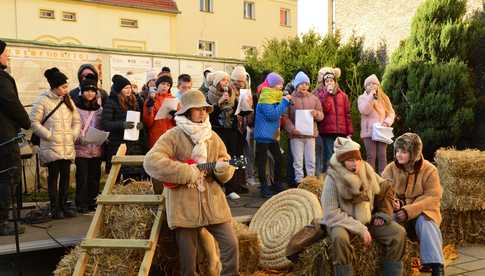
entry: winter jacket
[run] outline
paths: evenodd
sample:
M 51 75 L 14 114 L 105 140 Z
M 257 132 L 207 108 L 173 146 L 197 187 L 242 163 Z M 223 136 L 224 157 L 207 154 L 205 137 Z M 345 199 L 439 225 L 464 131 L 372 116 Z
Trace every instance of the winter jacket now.
M 15 81 L 6 71 L 0 69 L 0 125 L 2 129 L 0 132 L 0 144 L 15 137 L 20 132 L 20 128 L 29 129 L 31 124 L 29 117 L 27 113 L 19 100 L 18 93 Z M 0 158 L 2 158 L 3 153 L 7 153 L 14 148 L 18 152 L 18 144 L 16 143 L 11 143 L 0 148 Z
M 40 148 L 39 155 L 42 163 L 49 163 L 58 160 L 75 160 L 75 154 L 74 143 L 78 136 L 80 131 L 80 116 L 72 100 L 71 101 L 74 110 L 72 111 L 63 103 L 42 126 L 41 121 L 55 108 L 62 99 L 52 91 L 48 90 L 40 95 L 33 104 L 30 117 L 34 133 L 40 137 Z
M 393 123 L 395 118 L 395 114 L 391 104 L 387 95 L 380 95 L 384 98 L 382 100 L 378 100 L 374 99 L 373 95 L 364 93 L 358 97 L 358 108 L 361 115 L 361 138 L 368 138 L 372 137 L 372 131 L 374 123 L 381 123 L 385 122 L 390 127 Z M 386 113 L 383 101 L 387 101 L 387 102 L 391 108 L 390 112 Z
M 85 69 L 89 69 L 94 72 L 94 74 L 97 81 L 99 77 L 98 73 L 95 67 L 91 64 L 84 64 L 79 67 L 77 76 L 80 84 L 81 80 L 81 74 Z M 76 105 L 81 101 L 81 94 L 80 87 L 75 88 L 69 92 L 69 95 Z M 108 93 L 104 90 L 102 88 L 98 88 L 97 98 L 99 99 L 99 103 L 102 107 L 105 104 L 108 97 Z
M 353 128 L 352 123 L 350 102 L 347 95 L 339 87 L 335 95 L 330 94 L 325 88 L 319 88 L 315 93 L 320 100 L 325 117 L 319 124 L 319 131 L 321 135 L 335 135 L 348 136 L 353 134 Z
M 194 144 L 179 126 L 171 129 L 161 136 L 152 149 L 146 154 L 144 162 L 144 167 L 146 171 L 150 176 L 158 181 L 177 184 L 177 187 L 171 189 L 165 188 L 163 194 L 166 200 L 166 207 L 168 226 L 172 229 L 178 227 L 193 228 L 222 223 L 231 221 L 232 216 L 223 190 L 221 185 L 231 179 L 234 173 L 234 168 L 230 166 L 223 171 L 214 171 L 206 175 L 204 179 L 205 191 L 199 191 L 199 189 L 187 186 L 193 172 L 192 168 L 187 164 L 179 161 L 181 160 L 190 160 Z M 214 162 L 218 160 L 228 160 L 229 156 L 222 141 L 216 133 L 212 131 L 212 136 L 207 142 L 207 149 L 208 155 L 207 162 Z
M 154 104 L 152 107 L 148 107 L 147 104 L 150 99 L 146 100 L 143 107 L 143 121 L 148 132 L 148 146 L 150 149 L 154 145 L 161 135 L 171 128 L 175 127 L 175 120 L 172 118 L 167 118 L 155 120 L 156 115 L 160 108 L 163 106 L 165 99 L 177 99 L 169 93 L 160 94 L 156 92 L 154 100 L 153 98 Z
M 254 132 L 254 139 L 259 143 L 271 143 L 279 140 L 279 135 L 280 119 L 282 115 L 287 109 L 290 103 L 286 98 L 282 98 L 282 91 L 278 91 L 267 87 L 263 88 L 259 101 L 256 107 L 256 116 Z M 267 94 L 274 94 L 278 96 L 276 97 L 267 99 L 265 96 Z
M 343 227 L 353 233 L 361 235 L 367 230 L 366 224 L 370 223 L 373 217 L 377 216 L 382 218 L 386 221 L 390 221 L 392 213 L 392 202 L 394 198 L 394 192 L 390 186 L 390 183 L 379 176 L 375 171 L 367 162 L 363 161 L 358 175 L 346 169 L 343 164 L 336 159 L 335 153 L 330 160 L 324 187 L 321 197 L 321 204 L 323 208 L 323 216 L 322 223 L 330 228 L 337 227 Z M 363 187 L 367 187 L 367 193 L 362 192 Z M 365 179 L 366 185 L 363 184 Z
M 291 138 L 292 138 L 318 137 L 318 130 L 316 122 L 320 121 L 325 118 L 322 112 L 322 107 L 318 98 L 310 93 L 304 94 L 300 92 L 296 91 L 291 94 L 292 98 L 292 104 L 285 115 L 285 128 Z M 292 134 L 295 127 L 295 116 L 296 110 L 316 110 L 318 114 L 314 119 L 314 134 L 311 136 L 300 135 L 296 136 Z
M 396 161 L 388 164 L 382 174 L 383 177 L 392 181 L 398 197 L 406 202 L 403 208 L 406 212 L 409 220 L 417 218 L 422 213 L 439 225 L 442 221 L 442 217 L 440 211 L 440 205 L 442 194 L 442 189 L 437 168 L 428 161 L 421 157 L 420 161 L 416 162 L 414 173 L 407 173 Z
M 102 129 L 101 124 L 102 109 L 101 107 L 97 110 L 85 110 L 78 107 L 78 111 L 80 115 L 81 123 L 81 131 L 78 139 L 75 144 L 76 153 L 76 157 L 85 158 L 92 158 L 101 157 L 102 153 L 102 149 L 101 145 L 89 144 L 82 144 L 80 139 L 84 138 L 89 128 L 90 127 L 98 129 Z M 88 119 L 91 113 L 94 113 L 88 127 L 86 125 Z M 83 129 L 86 127 L 85 133 L 83 133 Z
M 118 92 L 112 90 L 108 99 L 102 111 L 101 123 L 103 130 L 111 132 L 110 133 L 108 140 L 104 145 L 104 154 L 107 160 L 111 160 L 111 157 L 116 154 L 116 152 L 121 143 L 125 143 L 127 146 L 127 155 L 131 155 L 144 154 L 144 146 L 141 133 L 139 141 L 124 141 L 124 123 L 126 120 L 127 111 L 123 111 L 119 102 L 118 96 Z M 139 102 L 137 102 L 136 108 L 128 110 L 140 111 Z

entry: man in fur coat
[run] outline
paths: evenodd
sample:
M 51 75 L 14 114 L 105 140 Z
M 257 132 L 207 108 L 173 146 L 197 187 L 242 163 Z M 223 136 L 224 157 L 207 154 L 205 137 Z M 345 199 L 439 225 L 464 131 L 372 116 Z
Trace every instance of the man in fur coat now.
M 383 260 L 382 265 L 383 275 L 388 276 L 402 275 L 402 260 L 405 248 L 406 233 L 404 228 L 391 219 L 394 194 L 389 182 L 381 178 L 369 164 L 361 159 L 360 145 L 350 139 L 337 137 L 334 144 L 334 153 L 330 160 L 321 201 L 324 212 L 322 223 L 326 225 L 333 244 L 333 258 L 335 275 L 352 275 L 352 267 L 351 263 L 353 251 L 349 236 L 350 232 L 361 237 L 365 246 L 371 246 L 373 238 L 383 246 Z
M 227 162 L 230 158 L 220 137 L 212 130 L 208 114 L 213 111 L 213 107 L 206 102 L 205 97 L 200 91 L 189 91 L 181 97 L 181 108 L 175 115 L 176 126 L 163 134 L 145 156 L 144 167 L 147 173 L 156 180 L 165 182 L 163 192 L 165 198 L 168 226 L 175 230 L 177 247 L 179 248 L 181 275 L 198 275 L 196 271 L 196 257 L 199 234 L 204 228 L 211 233 L 218 242 L 222 267 L 220 274 L 228 276 L 239 275 L 238 250 L 238 241 L 231 224 L 232 216 L 223 190 L 221 186 L 232 178 L 235 169 Z M 215 162 L 215 168 L 208 171 L 201 171 L 196 164 Z M 195 164 L 188 164 L 186 160 L 193 160 Z

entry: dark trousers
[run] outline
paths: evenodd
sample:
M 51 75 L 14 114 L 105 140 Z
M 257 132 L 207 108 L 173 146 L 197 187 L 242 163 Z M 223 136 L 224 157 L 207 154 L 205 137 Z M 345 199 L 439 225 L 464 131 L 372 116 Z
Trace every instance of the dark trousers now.
M 17 188 L 21 186 L 21 165 L 20 152 L 18 146 L 14 145 L 15 146 L 8 146 L 0 150 L 0 171 L 5 170 L 11 167 L 17 167 L 13 174 L 13 179 L 10 172 L 0 174 L 0 223 L 8 219 L 8 210 L 10 206 L 10 202 L 14 200 L 16 195 L 15 192 Z M 12 190 L 15 194 L 10 195 Z
M 228 153 L 232 158 L 241 156 L 244 154 L 243 150 L 244 140 L 241 134 L 237 129 L 227 128 L 215 128 L 214 130 L 219 136 L 225 145 Z M 233 178 L 224 184 L 226 194 L 229 194 L 233 192 L 240 193 L 247 192 L 246 181 L 246 174 L 245 169 L 239 169 L 235 171 Z
M 271 177 L 274 177 L 274 183 L 280 184 L 280 178 L 281 172 L 280 174 L 282 156 L 281 153 L 279 143 L 275 141 L 276 142 L 270 143 L 260 143 L 256 142 L 256 165 L 258 169 L 258 174 L 259 180 L 262 185 L 268 185 L 267 181 L 266 172 L 266 165 L 268 158 L 268 150 L 273 157 L 274 161 L 274 175 Z
M 51 210 L 64 210 L 67 200 L 67 196 L 68 188 L 70 180 L 70 168 L 71 160 L 57 160 L 47 164 L 48 170 L 48 175 L 47 179 L 48 183 L 48 190 L 51 207 Z
M 76 164 L 76 198 L 75 196 L 76 207 L 84 208 L 88 208 L 94 206 L 96 198 L 99 193 L 99 189 L 101 173 L 101 158 L 76 158 L 75 162 Z

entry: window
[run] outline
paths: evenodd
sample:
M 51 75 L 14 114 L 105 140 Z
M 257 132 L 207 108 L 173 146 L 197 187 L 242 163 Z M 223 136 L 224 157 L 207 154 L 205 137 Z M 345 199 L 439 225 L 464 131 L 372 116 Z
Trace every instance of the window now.
M 65 12 L 64 10 L 63 15 L 63 21 L 76 21 L 76 13 L 72 12 Z
M 200 40 L 198 44 L 198 52 L 200 56 L 213 57 L 215 56 L 215 42 L 209 41 L 204 41 Z
M 243 57 L 241 58 L 245 58 L 249 56 L 255 55 L 257 54 L 257 50 L 256 47 L 252 46 L 242 46 L 241 50 L 242 50 L 241 56 Z
M 200 0 L 200 11 L 204 12 L 208 12 L 212 13 L 213 11 L 213 0 Z
M 121 19 L 121 27 L 136 28 L 138 28 L 138 22 L 137 20 L 129 19 Z
M 55 15 L 54 10 L 50 10 L 42 9 L 39 11 L 39 16 L 40 18 L 51 19 L 55 19 Z
M 256 3 L 252 2 L 245 1 L 244 4 L 244 18 L 247 19 L 255 19 L 255 4 Z
M 289 27 L 290 25 L 290 10 L 288 9 L 281 8 L 280 11 L 280 24 L 281 26 L 285 26 Z

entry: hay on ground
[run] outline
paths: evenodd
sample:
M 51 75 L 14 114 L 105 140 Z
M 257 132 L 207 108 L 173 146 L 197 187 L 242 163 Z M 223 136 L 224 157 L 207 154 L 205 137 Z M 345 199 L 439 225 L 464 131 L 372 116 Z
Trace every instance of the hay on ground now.
M 451 244 L 460 245 L 466 243 L 470 243 L 485 244 L 485 210 L 466 211 L 448 210 L 442 210 L 443 220 L 440 227 L 443 235 L 444 244 Z
M 320 199 L 323 188 L 325 176 L 325 174 L 319 178 L 318 178 L 314 176 L 308 176 L 302 179 L 301 183 L 298 186 L 299 189 L 304 189 L 313 193 L 317 196 L 318 199 Z

